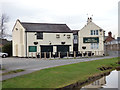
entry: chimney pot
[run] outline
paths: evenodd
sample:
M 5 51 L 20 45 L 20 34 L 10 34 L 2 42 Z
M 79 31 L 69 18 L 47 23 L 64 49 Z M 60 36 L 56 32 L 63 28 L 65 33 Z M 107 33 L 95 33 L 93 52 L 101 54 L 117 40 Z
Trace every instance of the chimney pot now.
M 92 17 L 89 18 L 89 16 L 87 21 L 88 23 L 92 22 Z

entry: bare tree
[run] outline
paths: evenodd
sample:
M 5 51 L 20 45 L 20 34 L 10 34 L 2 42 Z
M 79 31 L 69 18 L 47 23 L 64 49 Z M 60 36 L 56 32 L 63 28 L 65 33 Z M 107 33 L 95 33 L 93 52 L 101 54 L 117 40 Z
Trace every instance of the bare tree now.
M 6 14 L 2 14 L 0 17 L 0 28 L 1 32 L 0 30 L 0 35 L 2 39 L 5 37 L 6 24 L 8 22 L 9 18 Z

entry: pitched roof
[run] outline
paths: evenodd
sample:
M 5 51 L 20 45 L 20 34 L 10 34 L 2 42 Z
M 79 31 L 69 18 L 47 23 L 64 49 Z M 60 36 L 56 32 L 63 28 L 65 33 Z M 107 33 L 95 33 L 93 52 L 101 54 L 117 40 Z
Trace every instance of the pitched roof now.
M 108 35 L 106 39 L 105 38 L 105 42 L 110 42 L 116 39 L 112 37 L 112 32 L 108 32 Z
M 79 30 L 72 30 L 73 34 L 73 35 L 77 35 Z
M 66 33 L 72 33 L 72 32 L 69 27 L 65 24 L 58 24 L 44 23 L 33 23 L 21 22 L 22 26 L 26 29 L 26 32 L 35 32 L 33 31 L 38 32 L 53 32 L 64 33 L 68 32 Z
M 110 41 L 115 40 L 115 38 L 108 36 L 105 40 L 105 42 L 112 42 Z

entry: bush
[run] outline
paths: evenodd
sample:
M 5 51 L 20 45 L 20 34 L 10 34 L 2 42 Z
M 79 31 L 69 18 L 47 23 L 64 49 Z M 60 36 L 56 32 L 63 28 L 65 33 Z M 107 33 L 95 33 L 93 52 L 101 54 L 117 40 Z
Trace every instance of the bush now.
M 3 46 L 2 51 L 2 52 L 7 53 L 8 53 L 8 56 L 12 56 L 12 43 L 11 42 Z
M 2 47 L 0 47 L 0 52 L 2 52 Z

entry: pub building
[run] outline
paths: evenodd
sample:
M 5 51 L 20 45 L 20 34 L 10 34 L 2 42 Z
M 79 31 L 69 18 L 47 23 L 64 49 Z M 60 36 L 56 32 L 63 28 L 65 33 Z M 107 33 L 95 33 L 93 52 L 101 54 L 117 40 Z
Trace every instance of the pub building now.
M 51 54 L 47 56 L 53 56 L 55 55 L 60 56 L 59 52 L 60 53 L 64 53 L 62 52 L 68 53 L 69 51 L 71 55 L 72 53 L 72 56 L 76 55 L 76 56 L 97 55 L 104 55 L 104 45 L 105 31 L 94 23 L 93 21 L 92 23 L 92 19 L 90 16 L 87 21 L 87 24 L 80 30 L 72 30 L 65 24 L 60 24 L 42 23 L 34 23 L 24 22 L 20 22 L 20 20 L 17 20 L 13 28 L 12 35 L 13 40 L 12 43 L 13 52 L 13 56 L 22 57 L 36 57 L 40 52 L 42 57 L 42 53 L 46 58 L 46 54 L 43 53 L 47 53 Z M 70 56 L 69 54 L 68 56 Z
M 84 53 L 89 54 L 89 53 L 93 55 L 104 55 L 104 45 L 105 31 L 100 27 L 93 22 L 92 21 L 92 17 L 88 17 L 87 23 L 82 29 L 78 31 L 78 51 L 80 51 L 80 53 Z

